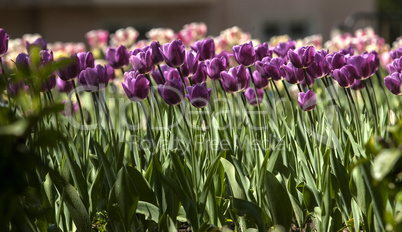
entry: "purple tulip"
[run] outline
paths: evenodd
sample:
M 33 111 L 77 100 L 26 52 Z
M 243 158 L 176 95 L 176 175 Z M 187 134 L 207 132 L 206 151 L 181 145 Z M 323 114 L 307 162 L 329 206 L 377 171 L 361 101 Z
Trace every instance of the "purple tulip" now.
M 180 40 L 175 40 L 172 42 L 163 44 L 160 49 L 162 55 L 167 65 L 168 65 L 173 68 L 181 67 L 180 66 L 184 64 L 185 56 L 185 47 L 182 41 Z
M 219 59 L 223 57 L 225 59 L 225 63 L 226 67 L 229 67 L 230 63 L 230 57 L 234 55 L 227 53 L 229 52 L 223 51 L 221 53 L 215 56 L 215 58 L 219 58 Z
M 199 52 L 197 52 L 190 50 L 191 51 L 187 51 L 186 54 L 184 62 L 182 66 L 180 66 L 181 74 L 182 72 L 183 77 L 188 77 L 194 74 L 197 70 L 198 65 L 198 61 L 200 56 Z
M 339 69 L 335 69 L 332 73 L 333 78 L 337 81 L 340 86 L 344 88 L 348 88 L 353 84 L 355 79 L 353 77 L 349 70 L 345 65 L 344 67 L 343 67 Z
M 32 52 L 30 51 L 34 48 L 32 47 L 36 47 L 40 50 L 47 50 L 47 42 L 42 38 L 38 38 L 32 43 L 26 42 L 26 47 L 28 52 Z
M 364 89 L 365 85 L 365 80 L 361 80 L 355 79 L 353 83 L 350 88 L 354 90 L 359 90 Z
M 258 105 L 257 104 L 256 96 L 255 93 L 255 89 L 253 88 L 247 88 L 244 94 L 245 94 L 246 100 L 247 98 L 248 103 L 254 106 Z M 261 103 L 263 99 L 263 93 L 264 93 L 263 89 L 258 89 L 257 87 L 256 92 L 257 90 L 258 99 L 259 103 Z
M 115 71 L 113 67 L 109 65 L 106 65 L 107 74 L 109 81 L 111 81 L 115 79 Z
M 193 83 L 200 84 L 204 83 L 207 79 L 207 67 L 204 61 L 203 61 L 199 63 L 196 71 L 192 77 L 191 75 L 191 80 Z
M 68 65 L 58 70 L 58 75 L 62 80 L 67 81 L 72 79 L 78 76 L 80 72 L 80 63 L 77 54 L 72 54 L 70 57 L 71 61 Z M 60 58 L 63 59 L 69 59 L 67 58 Z
M 303 76 L 305 77 L 300 81 L 300 83 L 303 87 L 307 87 L 306 77 L 307 75 L 308 84 L 309 84 L 308 88 L 311 88 L 313 85 L 315 81 L 315 79 L 307 73 L 308 74 Z
M 159 42 L 160 41 L 153 41 L 149 46 L 149 47 L 151 51 L 151 57 L 153 65 L 161 64 L 160 63 L 164 60 L 160 50 L 161 46 Z
M 207 60 L 208 59 L 212 59 L 215 55 L 215 44 L 213 39 L 209 38 L 203 40 L 201 40 L 194 43 L 195 44 L 191 46 L 192 49 L 200 54 L 199 59 L 201 61 Z
M 85 87 L 84 91 L 91 92 L 96 92 L 103 89 L 107 87 L 108 83 L 108 78 L 107 71 L 105 66 L 98 65 L 97 64 L 95 68 L 87 68 L 80 73 L 79 76 L 79 81 L 81 85 Z
M 396 58 L 398 59 L 394 59 L 392 63 L 387 66 L 388 73 L 393 74 L 391 73 L 397 72 L 401 72 L 402 70 L 402 59 L 400 58 Z
M 264 58 L 267 57 L 271 57 L 272 59 L 272 50 L 269 50 L 268 45 L 265 41 L 264 43 L 257 46 L 256 46 L 255 50 L 256 54 L 256 60 L 260 61 Z
M 282 77 L 286 75 L 281 71 L 281 67 L 284 63 L 283 59 L 278 57 L 279 58 L 274 58 L 266 57 L 261 61 L 257 61 L 255 66 L 257 70 L 261 76 L 262 77 L 266 79 L 270 79 L 271 78 L 275 80 L 276 81 L 282 80 Z
M 141 51 L 136 54 L 137 55 L 133 55 L 130 57 L 130 61 L 133 67 L 134 72 L 135 71 L 137 71 L 141 74 L 146 74 L 150 72 L 154 66 L 152 62 L 151 50 L 149 49 L 145 52 L 146 51 Z
M 10 95 L 10 96 L 14 97 L 18 95 L 19 91 L 26 89 L 25 88 L 25 83 L 22 81 L 12 81 L 8 84 L 7 88 L 8 92 Z
M 180 103 L 184 98 L 184 88 L 181 80 L 177 78 L 173 78 L 172 80 L 168 80 L 162 85 L 158 85 L 158 90 L 159 94 L 166 103 L 170 105 L 176 105 Z
M 6 52 L 7 54 L 8 48 L 9 37 L 8 35 L 3 28 L 0 28 L 0 56 L 3 56 Z
M 344 55 L 340 53 L 336 53 L 336 52 L 332 54 L 328 54 L 326 57 L 327 62 L 331 70 L 339 69 L 345 65 L 346 65 L 347 62 L 346 61 L 345 55 Z
M 134 102 L 138 102 L 145 99 L 148 96 L 149 92 L 149 81 L 144 75 L 134 71 L 132 71 L 124 73 L 124 81 L 122 82 L 122 86 L 127 96 L 130 100 Z
M 24 53 L 20 53 L 16 58 L 16 60 L 15 62 L 17 70 L 25 76 L 28 76 L 30 73 L 30 62 L 28 54 Z
M 354 66 L 358 73 L 358 75 L 357 79 L 366 79 L 370 77 L 370 76 L 374 74 L 378 67 L 377 64 L 376 57 L 375 53 L 367 53 L 367 52 L 360 55 L 356 55 L 349 58 L 347 62 L 351 65 Z
M 163 84 L 165 83 L 165 79 L 164 77 L 166 71 L 166 75 L 172 68 L 171 69 L 168 65 L 162 64 L 164 65 L 160 65 L 160 68 L 162 72 L 163 76 L 162 76 L 160 71 L 157 69 L 154 70 L 151 74 L 154 80 L 158 85 Z
M 302 92 L 299 93 L 298 99 L 298 103 L 300 107 L 303 111 L 310 111 L 314 109 L 316 105 L 316 97 L 313 91 L 312 90 L 308 90 L 306 93 Z
M 194 86 L 190 86 L 186 87 L 188 93 L 186 96 L 192 105 L 197 108 L 202 108 L 208 105 L 210 99 L 210 95 L 212 90 L 212 88 L 208 89 L 207 86 L 207 85 L 205 82 L 201 84 L 195 84 Z
M 397 72 L 394 73 L 390 75 L 392 76 L 388 76 L 384 78 L 384 82 L 386 87 L 387 87 L 390 92 L 396 95 L 401 95 L 402 93 L 402 88 L 401 90 L 402 84 L 402 74 Z
M 346 49 L 340 49 L 339 52 L 340 53 L 344 55 L 348 55 L 353 56 L 354 54 L 354 49 L 350 46 Z
M 297 84 L 303 81 L 305 77 L 304 74 L 303 70 L 295 67 L 293 65 L 290 61 L 287 65 L 282 65 L 281 67 L 282 73 L 283 71 L 284 76 L 288 83 L 293 84 Z
M 223 56 L 219 58 L 213 58 L 212 60 L 208 60 L 206 61 L 207 71 L 208 76 L 213 80 L 218 80 L 220 79 L 220 75 L 222 71 L 226 71 L 228 64 L 227 66 L 227 61 L 225 57 Z
M 65 106 L 63 111 L 61 113 L 65 116 L 71 116 L 71 115 L 76 113 L 78 111 L 79 107 L 77 103 L 75 102 L 76 103 L 69 102 L 65 100 L 62 101 L 62 102 Z M 71 106 L 73 107 L 71 110 Z
M 268 87 L 269 81 L 269 79 L 263 78 L 257 70 L 256 69 L 253 73 L 254 83 L 255 83 L 255 87 L 259 89 L 263 89 L 267 87 Z
M 402 47 L 399 48 L 394 50 L 389 53 L 389 54 L 392 58 L 394 60 L 399 58 L 402 57 Z
M 128 65 L 129 63 L 129 55 L 127 50 L 125 46 L 124 45 L 120 45 L 117 49 L 113 48 L 109 48 L 107 51 L 106 55 L 106 59 L 111 66 L 115 69 L 118 69 Z
M 224 88 L 226 92 L 236 92 L 241 91 L 247 88 L 250 84 L 250 76 L 246 69 L 243 65 L 238 65 L 240 66 L 229 68 L 231 69 L 227 72 L 225 71 L 221 72 L 222 83 Z
M 307 73 L 312 77 L 316 79 L 322 78 L 324 76 L 328 75 L 330 72 L 329 66 L 326 59 L 327 52 L 323 50 L 319 51 L 317 51 L 314 58 L 314 62 L 311 66 L 306 69 Z
M 65 81 L 60 78 L 57 78 L 56 83 L 57 87 L 60 93 L 61 92 L 66 93 L 70 92 L 73 88 L 73 86 L 72 81 Z
M 278 56 L 282 58 L 286 58 L 287 55 L 289 50 L 291 49 L 295 49 L 296 42 L 294 40 L 290 40 L 287 42 L 283 42 L 278 44 L 273 48 L 273 52 L 277 54 Z
M 41 50 L 39 53 L 40 59 L 40 63 L 39 65 L 40 67 L 47 66 L 52 63 L 54 62 L 53 53 L 52 51 L 48 52 L 47 50 Z M 47 79 L 42 82 L 42 86 L 40 90 L 40 91 L 45 92 L 51 91 L 56 85 L 56 76 L 53 72 Z
M 294 50 L 289 50 L 288 52 L 288 56 L 290 60 L 291 63 L 296 67 L 301 69 L 302 68 L 307 68 L 313 64 L 314 60 L 315 52 L 315 48 L 312 46 L 305 46 L 303 47 L 299 47 Z
M 42 82 L 42 85 L 40 91 L 43 92 L 50 92 L 56 85 L 56 77 L 54 74 L 52 75 Z
M 246 43 L 242 45 L 238 45 L 233 47 L 233 54 L 236 60 L 240 65 L 245 65 L 243 66 L 248 67 L 254 64 L 256 60 L 256 53 L 252 43 L 252 41 L 248 42 L 250 43 Z
M 92 68 L 96 67 L 95 66 L 95 62 L 93 54 L 89 51 L 90 52 L 81 52 L 77 54 L 78 60 L 79 58 L 80 67 L 80 71 L 84 70 L 89 67 Z

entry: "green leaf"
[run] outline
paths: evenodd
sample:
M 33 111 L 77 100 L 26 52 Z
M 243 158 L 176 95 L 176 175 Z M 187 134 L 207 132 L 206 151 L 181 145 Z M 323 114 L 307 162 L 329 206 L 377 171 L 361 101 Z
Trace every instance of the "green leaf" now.
M 259 207 L 252 203 L 242 199 L 234 198 L 233 199 L 233 205 L 234 207 L 240 215 L 244 215 L 245 214 L 249 215 L 254 219 L 258 226 L 258 230 L 261 232 L 265 232 L 266 228 L 262 217 L 263 212 L 262 211 Z
M 291 226 L 293 213 L 288 209 L 292 209 L 292 205 L 287 192 L 278 180 L 270 171 L 266 173 L 265 185 L 266 193 L 268 200 L 268 205 L 275 225 L 280 225 L 285 227 L 285 231 L 289 231 Z
M 392 149 L 385 149 L 380 152 L 374 159 L 373 164 L 371 169 L 371 173 L 374 179 L 381 181 L 395 166 L 398 161 L 402 156 L 402 153 L 400 149 L 394 148 Z

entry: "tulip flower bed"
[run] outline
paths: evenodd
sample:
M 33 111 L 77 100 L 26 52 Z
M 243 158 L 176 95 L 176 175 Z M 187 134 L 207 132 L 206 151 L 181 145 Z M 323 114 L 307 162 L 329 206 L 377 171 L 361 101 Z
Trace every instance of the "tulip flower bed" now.
M 382 39 L 368 29 L 340 36 L 326 43 L 323 50 L 319 36 L 312 36 L 297 42 L 283 35 L 261 44 L 236 27 L 224 31 L 218 36 L 205 38 L 206 25 L 194 23 L 186 26 L 177 34 L 168 29 L 153 29 L 147 34 L 149 41 L 136 41 L 138 34 L 133 28 L 121 29 L 111 36 L 102 29 L 85 34 L 91 51 L 86 51 L 83 44 L 49 44 L 42 38 L 9 39 L 5 31 L 0 29 L 1 86 L 0 131 L 0 172 L 2 179 L 0 198 L 0 231 L 282 231 L 402 231 L 402 150 L 401 90 L 402 82 L 402 48 L 389 49 Z

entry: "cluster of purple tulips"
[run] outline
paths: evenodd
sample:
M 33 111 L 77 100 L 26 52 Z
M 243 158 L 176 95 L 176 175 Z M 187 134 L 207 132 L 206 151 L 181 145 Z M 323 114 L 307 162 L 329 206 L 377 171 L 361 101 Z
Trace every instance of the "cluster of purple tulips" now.
M 264 90 L 271 83 L 275 87 L 275 81 L 282 81 L 290 101 L 292 100 L 287 89 L 287 85 L 296 85 L 299 89 L 298 103 L 301 109 L 305 111 L 314 110 L 316 103 L 316 98 L 314 93 L 311 89 L 316 79 L 322 79 L 327 88 L 332 82 L 331 77 L 342 87 L 356 90 L 364 88 L 364 81 L 375 73 L 379 66 L 379 55 L 374 51 L 355 56 L 352 48 L 340 50 L 331 54 L 324 50 L 316 51 L 313 46 L 295 47 L 295 41 L 291 40 L 285 43 L 280 43 L 274 47 L 269 48 L 267 42 L 254 47 L 252 42 L 234 46 L 232 55 L 225 52 L 215 54 L 214 39 L 208 38 L 195 42 L 188 51 L 180 39 L 161 45 L 158 41 L 154 41 L 148 46 L 129 51 L 122 44 L 117 48 L 109 48 L 106 54 L 107 66 L 95 65 L 94 57 L 91 52 L 81 53 L 71 55 L 69 64 L 57 71 L 58 78 L 53 74 L 42 84 L 41 91 L 49 91 L 57 85 L 60 92 L 69 92 L 74 86 L 74 78 L 78 77 L 80 84 L 89 92 L 99 91 L 108 85 L 109 80 L 114 79 L 114 69 L 122 69 L 124 73 L 123 89 L 130 100 L 137 102 L 147 98 L 152 84 L 151 77 L 156 84 L 160 96 L 168 105 L 177 105 L 186 97 L 194 107 L 201 108 L 208 105 L 212 89 L 207 88 L 206 82 L 208 77 L 214 81 L 218 80 L 222 89 L 229 93 L 242 92 L 249 103 L 253 105 L 259 105 L 264 97 Z M 32 68 L 29 52 L 32 47 L 40 47 L 40 65 L 46 65 L 53 62 L 53 52 L 47 50 L 46 43 L 42 38 L 31 44 L 27 44 L 28 53 L 22 53 L 17 56 L 15 63 L 18 71 L 29 73 Z M 385 78 L 385 85 L 394 94 L 401 94 L 402 77 L 400 73 L 402 69 L 401 57 L 402 49 L 393 52 L 394 62 L 389 66 L 389 70 L 392 75 Z M 0 28 L 0 54 L 5 54 L 7 50 L 8 35 Z M 9 84 L 9 92 L 14 95 L 20 88 L 26 87 L 22 82 Z M 230 67 L 232 56 L 238 64 Z M 125 73 L 123 68 L 127 67 L 131 62 L 131 69 Z

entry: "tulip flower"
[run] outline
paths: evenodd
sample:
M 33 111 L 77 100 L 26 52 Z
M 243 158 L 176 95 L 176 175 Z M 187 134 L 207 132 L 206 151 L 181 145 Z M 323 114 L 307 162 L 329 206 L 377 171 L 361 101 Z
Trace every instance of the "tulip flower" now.
M 358 73 L 358 75 L 357 79 L 366 79 L 370 77 L 370 76 L 374 74 L 378 67 L 377 65 L 376 56 L 374 53 L 365 53 L 361 55 L 356 55 L 349 58 L 347 62 L 351 65 L 354 66 Z
M 246 100 L 247 98 L 248 103 L 254 106 L 255 106 L 257 105 L 257 101 L 255 93 L 255 89 L 253 88 L 247 88 L 244 94 L 245 94 Z M 260 89 L 257 88 L 256 90 L 257 92 L 259 103 L 261 103 L 263 99 L 264 90 Z
M 180 103 L 184 98 L 184 88 L 181 80 L 177 78 L 173 78 L 172 80 L 167 80 L 163 85 L 159 85 L 158 88 L 158 92 L 159 94 L 166 103 L 170 105 L 176 105 Z
M 98 65 L 97 64 L 95 68 L 87 68 L 80 73 L 79 76 L 79 81 L 81 85 L 85 87 L 84 91 L 91 92 L 96 92 L 107 87 L 108 83 L 108 78 L 107 71 L 105 66 Z
M 293 65 L 290 61 L 287 65 L 282 65 L 281 68 L 283 74 L 288 83 L 293 84 L 297 84 L 303 81 L 305 77 L 303 70 L 295 67 Z
M 36 47 L 40 50 L 47 50 L 47 42 L 42 38 L 38 38 L 32 43 L 26 42 L 26 47 L 28 52 L 32 52 L 30 51 L 34 48 L 32 47 Z
M 57 87 L 60 93 L 61 92 L 66 93 L 70 92 L 73 88 L 73 85 L 71 81 L 65 81 L 60 78 L 57 78 L 56 83 Z
M 210 99 L 210 95 L 212 90 L 212 88 L 208 89 L 206 84 L 205 82 L 201 84 L 195 84 L 194 86 L 190 86 L 186 87 L 187 89 L 188 94 L 186 96 L 192 105 L 197 108 L 202 108 L 208 105 Z
M 397 72 L 396 72 L 389 76 L 385 77 L 384 79 L 384 83 L 390 92 L 396 95 L 401 95 L 402 93 L 402 88 L 401 90 L 402 84 L 402 74 Z
M 398 59 L 394 59 L 390 65 L 389 63 L 387 67 L 388 73 L 401 72 L 402 70 L 402 59 L 400 58 L 396 58 Z
M 393 60 L 397 59 L 401 57 L 402 57 L 402 47 L 399 48 L 394 50 L 389 53 Z
M 156 69 L 154 71 L 153 70 L 151 74 L 155 82 L 159 85 L 159 84 L 163 84 L 165 83 L 165 79 L 167 74 L 172 68 L 171 69 L 168 65 L 162 64 L 164 65 L 160 65 L 160 71 Z M 162 71 L 163 77 L 161 74 Z M 166 71 L 166 76 L 165 74 Z
M 163 57 L 160 50 L 161 46 L 159 42 L 160 41 L 153 41 L 149 46 L 149 47 L 151 51 L 151 57 L 153 65 L 155 65 L 159 64 L 164 61 Z
M 207 79 L 207 67 L 205 63 L 203 61 L 198 64 L 197 70 L 191 78 L 192 83 L 200 84 L 204 83 Z
M 332 76 L 338 83 L 341 87 L 345 88 L 349 88 L 354 82 L 355 78 L 353 78 L 353 75 L 345 65 L 343 68 L 337 69 L 332 72 Z
M 118 69 L 128 65 L 129 63 L 129 55 L 127 50 L 125 46 L 121 45 L 116 49 L 114 48 L 109 48 L 107 51 L 106 55 L 106 59 L 108 62 L 114 69 Z
M 65 106 L 63 111 L 61 113 L 65 116 L 70 116 L 76 113 L 77 112 L 79 107 L 77 103 L 74 103 L 64 100 L 62 102 L 64 105 Z
M 149 81 L 144 75 L 134 71 L 132 71 L 124 73 L 124 81 L 122 82 L 122 86 L 127 96 L 131 101 L 136 102 L 143 100 L 148 96 L 149 92 Z
M 269 80 L 271 78 L 276 81 L 282 80 L 282 77 L 285 76 L 283 72 L 280 67 L 284 64 L 284 62 L 282 58 L 274 58 L 266 57 L 261 60 L 263 61 L 257 61 L 255 65 L 257 70 L 261 76 L 261 77 Z
M 326 59 L 330 69 L 332 70 L 339 69 L 348 63 L 346 61 L 345 55 L 344 55 L 340 53 L 336 53 L 336 52 L 332 54 L 328 54 L 326 57 Z
M 317 51 L 314 57 L 314 61 L 311 66 L 306 69 L 307 73 L 312 77 L 316 79 L 322 78 L 324 76 L 329 74 L 330 73 L 330 69 L 328 63 L 326 59 L 327 51 L 321 50 L 322 51 Z
M 130 60 L 131 63 L 134 71 L 137 71 L 142 74 L 146 74 L 150 72 L 154 66 L 152 62 L 151 50 L 149 49 L 145 50 L 147 51 L 141 51 L 136 54 L 137 55 L 132 55 L 129 60 Z
M 215 54 L 215 44 L 213 39 L 209 38 L 203 40 L 201 40 L 194 43 L 195 44 L 191 46 L 192 49 L 200 54 L 199 60 L 202 61 L 214 58 Z
M 246 43 L 242 45 L 238 45 L 233 47 L 233 54 L 236 60 L 240 65 L 245 65 L 243 66 L 248 67 L 254 64 L 256 60 L 256 53 L 251 40 L 249 43 Z
M 353 83 L 350 88 L 354 90 L 359 90 L 364 89 L 365 85 L 365 80 L 361 80 L 355 79 Z
M 16 66 L 16 67 L 18 71 L 19 72 L 27 77 L 30 75 L 30 63 L 28 54 L 24 53 L 20 53 L 16 58 L 15 62 Z
M 11 97 L 12 96 L 14 97 L 17 96 L 20 91 L 25 89 L 25 83 L 22 81 L 13 81 L 9 82 L 9 83 L 7 87 L 7 90 Z
M 57 71 L 58 75 L 62 80 L 67 81 L 72 79 L 78 76 L 80 72 L 80 62 L 78 57 L 77 54 L 73 54 L 70 56 L 71 62 L 71 63 L 64 67 L 63 67 Z M 60 58 L 63 59 L 68 59 L 66 58 Z
M 354 54 L 354 49 L 350 46 L 346 49 L 340 49 L 339 52 L 340 53 L 344 55 L 348 55 L 353 56 Z
M 92 68 L 96 67 L 95 66 L 95 62 L 93 54 L 89 51 L 90 52 L 81 52 L 77 54 L 77 56 L 79 60 L 80 67 L 80 71 L 84 70 L 89 67 Z
M 163 44 L 160 49 L 162 55 L 167 65 L 168 65 L 173 68 L 181 67 L 180 66 L 184 64 L 185 56 L 185 47 L 181 40 L 175 40 L 172 42 Z
M 291 63 L 297 68 L 307 68 L 313 64 L 314 60 L 315 52 L 315 48 L 312 46 L 303 46 L 305 47 L 301 47 L 294 49 L 296 50 L 289 50 L 288 52 L 288 56 L 290 60 Z
M 268 87 L 269 81 L 269 79 L 263 78 L 257 70 L 256 69 L 253 73 L 254 83 L 255 83 L 255 87 L 259 89 L 263 89 L 267 87 Z
M 109 81 L 111 81 L 115 79 L 115 71 L 113 67 L 109 65 L 106 65 L 107 74 Z
M 314 109 L 316 105 L 316 97 L 313 91 L 312 90 L 308 90 L 306 93 L 302 92 L 299 93 L 298 99 L 298 103 L 300 107 L 303 111 L 310 111 Z
M 93 30 L 86 33 L 85 36 L 90 47 L 93 48 L 102 48 L 106 46 L 109 36 L 109 32 L 105 30 L 100 29 L 98 30 Z
M 278 56 L 282 58 L 286 58 L 287 55 L 289 50 L 291 49 L 295 49 L 296 42 L 293 40 L 291 40 L 287 42 L 283 42 L 278 44 L 273 48 L 273 52 L 277 54 Z
M 272 59 L 272 49 L 271 51 L 268 47 L 268 45 L 265 41 L 264 43 L 259 45 L 255 48 L 256 56 L 256 60 L 260 61 L 264 58 L 267 57 L 271 57 Z
M 218 58 L 214 58 L 211 60 L 207 60 L 206 63 L 207 69 L 207 73 L 210 78 L 214 80 L 218 80 L 222 77 L 220 75 L 222 71 L 226 71 L 228 64 L 228 63 L 225 57 L 221 56 L 223 57 Z
M 3 28 L 0 28 L 0 57 L 3 56 L 6 52 L 7 54 L 8 48 L 9 37 L 8 35 Z
M 182 72 L 183 77 L 188 77 L 194 74 L 197 70 L 198 65 L 198 61 L 200 56 L 199 52 L 197 52 L 190 50 L 191 51 L 187 51 L 186 54 L 184 62 L 182 66 L 180 66 L 181 74 Z
M 246 69 L 243 65 L 240 65 L 236 67 L 232 67 L 228 72 L 225 71 L 221 72 L 222 83 L 225 90 L 225 91 L 230 92 L 236 92 L 241 91 L 248 87 L 250 84 L 250 76 Z

